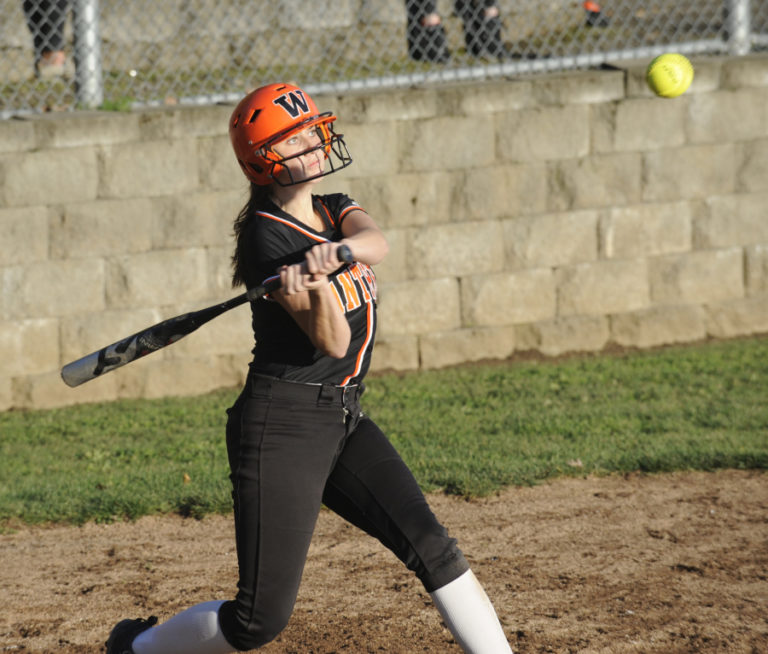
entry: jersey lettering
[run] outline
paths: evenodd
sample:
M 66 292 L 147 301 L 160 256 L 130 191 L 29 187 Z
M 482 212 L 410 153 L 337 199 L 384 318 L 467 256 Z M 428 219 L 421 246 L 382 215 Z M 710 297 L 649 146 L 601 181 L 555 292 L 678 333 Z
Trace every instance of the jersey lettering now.
M 330 284 L 330 286 L 334 294 L 334 296 L 338 304 L 338 305 L 342 312 L 346 311 L 345 310 L 344 304 L 337 288 L 334 284 Z
M 353 279 L 357 280 L 360 288 L 362 292 L 365 303 L 371 302 L 372 296 L 367 287 L 368 285 L 364 278 L 363 272 L 361 266 L 353 266 L 349 272 Z
M 366 285 L 374 301 L 377 301 L 377 285 L 375 276 L 371 267 L 365 264 L 358 264 L 362 278 L 362 282 Z
M 349 271 L 345 271 L 336 277 L 340 285 L 345 299 L 345 308 L 347 312 L 351 311 L 361 305 L 360 296 Z
M 302 91 L 296 90 L 284 94 L 273 100 L 273 104 L 281 106 L 289 115 L 292 119 L 296 119 L 301 114 L 309 114 L 309 106 L 305 97 Z
M 375 277 L 370 266 L 357 262 L 335 277 L 333 286 L 345 312 L 350 312 L 364 304 L 375 303 L 377 298 Z

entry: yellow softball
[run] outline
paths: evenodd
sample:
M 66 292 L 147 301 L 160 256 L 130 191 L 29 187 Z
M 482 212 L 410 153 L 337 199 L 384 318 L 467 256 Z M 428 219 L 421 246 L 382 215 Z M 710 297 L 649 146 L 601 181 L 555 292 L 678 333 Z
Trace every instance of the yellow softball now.
M 692 64 L 685 56 L 675 53 L 668 53 L 659 56 L 652 60 L 646 69 L 646 80 L 650 88 L 656 95 L 667 98 L 677 97 L 688 89 L 694 77 L 694 70 Z

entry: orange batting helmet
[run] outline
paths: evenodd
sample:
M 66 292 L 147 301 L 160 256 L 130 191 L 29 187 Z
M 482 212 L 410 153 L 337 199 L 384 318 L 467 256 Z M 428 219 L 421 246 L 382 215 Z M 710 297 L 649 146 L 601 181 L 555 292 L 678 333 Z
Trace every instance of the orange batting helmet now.
M 348 166 L 352 161 L 342 135 L 334 132 L 332 124 L 337 118 L 330 112 L 320 113 L 311 97 L 297 86 L 283 83 L 277 83 L 261 87 L 251 92 L 239 102 L 230 119 L 229 132 L 234 151 L 241 168 L 248 179 L 258 185 L 268 185 L 274 181 L 285 186 L 318 178 Z M 317 126 L 321 143 L 313 150 L 322 149 L 331 166 L 313 177 L 284 183 L 276 179 L 287 159 L 281 157 L 273 150 L 272 145 L 312 126 Z M 306 152 L 294 156 L 303 156 Z

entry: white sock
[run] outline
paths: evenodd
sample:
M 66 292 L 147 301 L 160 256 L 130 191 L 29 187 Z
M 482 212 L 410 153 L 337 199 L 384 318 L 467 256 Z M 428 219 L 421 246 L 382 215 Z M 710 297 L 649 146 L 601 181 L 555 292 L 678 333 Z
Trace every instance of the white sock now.
M 173 617 L 167 621 L 142 632 L 133 641 L 132 648 L 136 654 L 229 654 L 236 651 L 226 640 L 219 626 L 218 611 L 224 601 L 208 601 L 194 606 Z
M 457 642 L 466 654 L 513 654 L 494 609 L 484 590 L 472 571 L 468 571 L 453 581 L 433 592 L 431 596 L 444 621 Z

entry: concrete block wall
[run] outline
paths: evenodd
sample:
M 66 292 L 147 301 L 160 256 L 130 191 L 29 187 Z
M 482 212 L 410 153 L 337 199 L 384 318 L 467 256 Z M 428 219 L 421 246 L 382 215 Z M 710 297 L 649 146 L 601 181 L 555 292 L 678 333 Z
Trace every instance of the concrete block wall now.
M 334 109 L 355 161 L 352 167 L 323 181 L 320 190 L 349 192 L 379 221 L 391 242 L 390 256 L 378 268 L 381 325 L 373 370 L 428 369 L 534 350 L 547 355 L 600 350 L 612 344 L 639 348 L 768 332 L 768 56 L 694 60 L 697 76 L 689 93 L 673 101 L 652 97 L 643 83 L 644 61 L 600 70 L 428 88 L 315 97 L 321 109 Z M 252 347 L 248 307 L 238 307 L 174 345 L 75 389 L 66 388 L 58 374 L 63 364 L 165 318 L 213 304 L 240 292 L 229 287 L 232 221 L 246 199 L 247 187 L 230 151 L 226 125 L 232 107 L 218 106 L 121 113 L 79 113 L 0 121 L 0 409 L 54 406 L 119 398 L 193 394 L 242 383 Z

